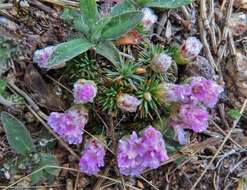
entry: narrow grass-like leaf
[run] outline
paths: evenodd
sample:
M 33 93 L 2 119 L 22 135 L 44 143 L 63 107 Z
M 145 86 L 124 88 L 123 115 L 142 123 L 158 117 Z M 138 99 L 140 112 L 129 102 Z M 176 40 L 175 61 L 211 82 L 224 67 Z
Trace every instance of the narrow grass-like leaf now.
M 160 8 L 169 9 L 178 8 L 189 4 L 193 2 L 193 0 L 154 0 L 144 5 L 147 7 L 151 7 Z
M 102 31 L 102 39 L 107 40 L 105 39 L 110 40 L 115 39 L 120 37 L 133 28 L 140 22 L 143 16 L 142 12 L 138 11 L 130 11 L 132 12 L 127 12 L 111 17 L 111 19 L 104 27 Z
M 31 152 L 34 148 L 34 145 L 31 138 L 30 134 L 23 124 L 13 116 L 10 114 L 6 112 L 2 112 L 1 115 L 1 119 L 4 129 L 5 130 L 8 142 L 13 149 L 19 154 L 26 155 L 26 154 Z
M 81 39 L 76 39 L 63 43 L 59 44 L 56 48 L 48 62 L 48 67 L 53 68 L 51 67 L 57 66 L 64 63 L 69 60 L 77 56 L 86 51 L 94 46 L 94 45 L 87 40 L 85 39 L 79 38 Z

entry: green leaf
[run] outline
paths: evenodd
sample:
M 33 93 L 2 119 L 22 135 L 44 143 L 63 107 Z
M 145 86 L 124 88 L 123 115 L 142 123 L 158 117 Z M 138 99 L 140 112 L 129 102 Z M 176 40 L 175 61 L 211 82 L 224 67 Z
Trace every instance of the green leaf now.
M 102 43 L 97 45 L 96 48 L 96 52 L 106 58 L 114 64 L 120 64 L 122 62 L 121 59 L 120 55 L 118 50 L 112 42 L 104 42 Z
M 116 16 L 111 17 L 111 19 L 104 27 L 102 31 L 102 39 L 106 39 L 110 40 L 115 39 L 120 37 L 133 28 L 140 22 L 143 16 L 142 12 L 138 11 L 133 11 L 131 12 L 126 12 Z
M 7 86 L 7 82 L 5 80 L 1 80 L 0 78 L 0 96 L 6 93 L 5 92 Z
M 40 161 L 39 165 L 41 166 L 39 167 L 49 166 L 47 165 L 52 166 L 58 166 L 58 164 L 56 158 L 55 159 L 54 155 L 48 154 L 43 153 L 42 155 L 41 153 Z M 57 176 L 59 172 L 59 169 L 55 168 L 45 168 L 44 170 L 48 173 L 52 175 Z
M 86 35 L 87 35 L 87 34 L 89 31 L 90 30 L 84 19 L 85 18 L 81 15 L 77 17 L 74 19 L 74 25 L 75 29 L 79 31 L 80 32 L 81 32 Z
M 2 112 L 1 115 L 1 119 L 4 129 L 5 130 L 8 142 L 13 149 L 19 154 L 26 155 L 26 154 L 31 152 L 34 148 L 34 145 L 31 138 L 30 134 L 23 124 L 13 116 L 6 112 Z
M 69 60 L 86 51 L 94 46 L 94 45 L 89 42 L 88 40 L 80 38 L 81 39 L 76 39 L 63 43 L 59 44 L 56 48 L 48 62 L 48 67 L 52 67 L 57 66 L 64 63 Z
M 97 16 L 98 14 L 97 9 L 96 0 L 80 0 L 80 9 L 83 15 L 85 20 L 90 28 L 95 25 L 95 24 L 97 20 Z
M 144 5 L 147 7 L 164 8 L 167 9 L 172 9 L 181 7 L 189 4 L 193 2 L 193 0 L 154 0 L 150 2 Z
M 112 18 L 108 17 L 104 17 L 98 21 L 97 22 L 93 32 L 92 33 L 91 37 L 91 41 L 98 41 L 99 39 L 100 38 L 101 38 L 102 31 L 105 26 L 110 20 Z
M 124 13 L 124 12 L 133 11 L 135 10 L 135 6 L 130 2 L 127 0 L 125 0 L 117 4 L 112 8 L 111 15 L 114 16 Z
M 42 180 L 44 180 L 48 179 L 52 176 L 58 176 L 59 172 L 59 170 L 58 168 L 46 167 L 46 168 L 34 173 L 31 177 L 32 183 L 33 184 L 35 184 Z M 56 159 L 53 155 L 49 154 L 42 153 L 40 156 L 40 161 L 35 169 L 35 171 L 36 171 L 46 166 L 58 166 L 57 160 Z
M 241 115 L 240 111 L 236 109 L 229 109 L 231 110 L 227 111 L 227 115 L 231 117 L 231 118 L 235 120 L 239 118 Z
M 77 16 L 78 18 L 78 14 L 77 10 L 69 8 L 65 8 L 63 12 L 60 16 L 60 18 L 66 22 L 70 22 L 73 21 Z

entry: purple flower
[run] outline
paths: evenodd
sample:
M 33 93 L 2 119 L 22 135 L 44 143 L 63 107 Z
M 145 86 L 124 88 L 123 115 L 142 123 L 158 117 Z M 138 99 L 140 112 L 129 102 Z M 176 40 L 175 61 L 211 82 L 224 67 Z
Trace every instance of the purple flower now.
M 182 55 L 185 59 L 189 60 L 193 60 L 194 58 L 198 56 L 203 46 L 202 45 L 200 41 L 195 37 L 189 37 L 189 39 L 188 37 L 181 46 L 180 49 Z
M 172 58 L 168 55 L 164 53 L 162 53 L 157 55 L 152 59 L 151 63 L 151 67 L 155 72 L 165 74 L 171 65 L 172 63 Z
M 80 165 L 80 171 L 89 175 L 93 175 L 97 174 L 100 170 L 100 167 L 103 167 L 104 165 L 105 150 L 104 145 L 95 139 L 91 139 L 85 146 L 85 148 L 81 157 L 80 160 L 79 167 Z
M 137 132 L 132 132 L 132 136 L 131 134 L 129 138 L 123 138 L 119 140 L 117 151 L 117 160 L 119 169 L 121 174 L 128 176 L 138 176 L 145 168 L 143 165 L 143 157 L 142 159 L 143 151 L 144 151 L 140 143 L 141 140 L 138 137 L 136 133 Z
M 203 103 L 204 103 L 204 105 L 211 108 L 215 106 L 218 100 L 218 98 L 220 94 L 223 90 L 223 88 L 215 82 L 211 80 L 208 80 L 204 78 L 200 77 L 194 77 L 192 80 L 191 84 L 191 88 L 192 96 L 193 96 Z
M 181 104 L 179 108 L 178 113 L 175 113 L 171 118 L 171 120 L 170 125 L 174 128 L 184 128 L 191 129 L 195 132 L 201 132 L 206 130 L 208 126 L 208 120 L 209 116 L 208 112 L 204 109 L 198 106 L 191 104 Z
M 56 47 L 57 46 L 48 46 L 48 47 L 38 50 L 35 51 L 33 57 L 33 61 L 38 64 L 39 67 L 43 68 L 47 68 L 48 61 L 50 57 L 54 51 Z
M 132 112 L 130 113 L 135 112 L 136 112 L 138 107 L 141 103 L 141 101 L 139 100 L 134 96 L 127 94 L 122 94 L 118 96 L 117 100 L 117 104 L 118 108 L 119 108 L 123 111 Z
M 128 176 L 137 176 L 141 174 L 144 169 L 149 168 L 153 168 L 151 169 L 158 168 L 162 162 L 168 159 L 167 153 L 166 152 L 165 143 L 162 137 L 161 133 L 152 127 L 148 127 L 150 128 L 145 129 L 142 137 L 138 138 L 136 132 L 133 132 L 129 138 L 122 138 L 119 142 L 117 152 L 117 160 L 119 169 L 121 174 Z
M 180 85 L 169 83 L 161 83 L 158 88 L 157 95 L 158 98 L 163 102 L 178 102 L 187 103 L 192 101 L 191 96 L 191 90 L 190 85 Z
M 86 123 L 87 123 L 88 115 L 87 111 L 81 108 L 82 109 L 77 109 L 73 108 L 64 113 L 61 113 L 53 112 L 49 115 L 48 120 L 48 124 L 53 130 L 55 132 L 64 140 L 70 144 L 80 144 L 82 141 L 83 129 Z
M 94 82 L 89 80 L 79 79 L 74 85 L 73 93 L 74 95 L 74 102 L 77 103 L 84 103 L 93 102 L 94 99 L 97 93 L 97 88 Z
M 167 155 L 164 139 L 163 139 L 161 134 L 159 131 L 152 127 L 149 127 L 144 130 L 143 135 L 141 139 L 141 144 L 144 150 L 143 157 L 143 164 L 146 168 L 147 167 L 154 169 L 159 167 L 161 163 L 169 159 Z

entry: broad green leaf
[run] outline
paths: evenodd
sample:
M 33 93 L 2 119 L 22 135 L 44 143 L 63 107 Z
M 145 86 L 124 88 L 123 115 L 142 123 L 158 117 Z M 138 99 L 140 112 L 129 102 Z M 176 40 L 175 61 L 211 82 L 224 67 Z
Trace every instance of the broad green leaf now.
M 98 44 L 96 47 L 96 52 L 101 55 L 108 59 L 110 61 L 114 64 L 120 64 L 121 62 L 121 58 L 118 50 L 112 42 L 103 42 L 105 43 Z
M 94 29 L 94 31 L 92 31 L 91 40 L 92 41 L 98 41 L 101 37 L 102 31 L 105 26 L 111 19 L 110 17 L 103 17 L 103 18 L 98 21 L 97 21 L 96 25 Z
M 145 6 L 148 7 L 162 8 L 169 9 L 178 8 L 189 4 L 193 2 L 193 0 L 153 0 L 153 1 L 146 3 Z
M 125 0 L 117 4 L 113 7 L 111 12 L 111 16 L 114 16 L 124 13 L 124 12 L 133 11 L 135 10 L 135 6 L 129 1 L 127 0 Z
M 67 8 L 66 7 L 61 15 L 60 14 L 61 19 L 65 21 L 65 22 L 69 22 L 73 21 L 77 16 L 78 18 L 78 11 L 74 9 Z
M 94 46 L 94 45 L 89 42 L 88 40 L 80 38 L 81 39 L 76 39 L 63 43 L 59 44 L 56 48 L 48 62 L 48 67 L 52 67 L 57 66 L 64 63 L 69 60 L 86 51 Z
M 106 40 L 106 39 L 110 40 L 115 39 L 120 37 L 133 28 L 140 22 L 143 16 L 142 12 L 138 11 L 130 11 L 132 12 L 127 12 L 111 17 L 111 19 L 104 27 L 102 31 L 102 39 Z
M 44 180 L 44 172 L 42 169 L 41 171 L 35 172 L 35 173 L 31 175 L 31 179 L 32 185 L 34 185 L 43 180 Z M 40 168 L 35 168 L 37 170 Z
M 13 116 L 6 112 L 2 112 L 1 115 L 1 119 L 4 129 L 5 130 L 8 142 L 13 149 L 19 154 L 26 155 L 26 154 L 31 152 L 34 148 L 34 145 L 31 138 L 30 134 L 23 124 Z
M 47 179 L 51 176 L 58 176 L 59 170 L 58 168 L 46 167 L 46 168 L 34 173 L 31 177 L 32 183 L 33 184 L 35 184 L 42 180 L 46 180 Z M 56 159 L 53 155 L 49 154 L 42 153 L 40 156 L 40 161 L 35 169 L 35 171 L 36 171 L 46 166 L 58 166 L 57 160 Z
M 89 26 L 90 28 L 95 25 L 95 24 L 97 20 L 97 16 L 98 14 L 97 9 L 96 0 L 80 0 L 80 9 L 83 15 L 84 15 L 85 21 Z
M 56 159 L 53 155 L 49 154 L 43 154 L 45 153 L 41 154 L 40 160 L 40 164 L 39 162 L 40 167 L 43 167 L 48 165 L 51 166 L 58 166 L 57 160 Z M 48 168 L 44 169 L 46 172 L 52 175 L 57 176 L 59 171 L 59 169 L 55 168 Z
M 77 17 L 74 19 L 74 25 L 75 29 L 85 34 L 86 36 L 89 31 L 90 30 L 84 19 L 85 18 L 81 15 Z
M 1 80 L 0 78 L 0 96 L 4 94 L 6 89 L 7 83 L 5 80 Z

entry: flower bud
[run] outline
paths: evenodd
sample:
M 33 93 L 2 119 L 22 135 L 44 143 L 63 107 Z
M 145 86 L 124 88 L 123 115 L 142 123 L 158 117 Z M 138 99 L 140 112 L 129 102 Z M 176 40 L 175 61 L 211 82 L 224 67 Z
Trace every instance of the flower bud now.
M 146 69 L 144 68 L 138 67 L 140 68 L 137 68 L 135 73 L 141 75 L 145 74 L 146 73 Z
M 162 54 L 159 54 L 155 56 L 154 57 L 151 61 L 151 67 L 155 72 L 165 74 L 171 65 L 172 63 L 172 58 L 168 55 L 164 53 L 160 53 Z
M 245 32 L 247 31 L 247 15 L 244 13 L 233 13 L 231 16 L 230 20 L 229 21 L 229 27 L 232 34 L 232 35 L 236 36 L 240 36 L 241 35 Z
M 134 96 L 127 94 L 122 94 L 118 96 L 117 100 L 117 104 L 118 108 L 119 108 L 123 111 L 132 112 L 130 113 L 135 112 L 136 112 L 138 107 L 141 103 L 141 101 L 139 100 Z
M 145 92 L 144 95 L 144 99 L 147 101 L 151 101 L 152 99 L 151 93 L 149 92 Z
M 73 95 L 74 93 L 74 102 L 77 103 L 84 103 L 93 102 L 94 99 L 97 93 L 97 89 L 96 85 L 93 81 L 81 79 L 74 84 Z
M 199 54 L 203 46 L 202 45 L 200 41 L 195 37 L 190 37 L 186 39 L 180 47 L 175 53 L 175 60 L 177 64 L 186 64 L 195 59 Z
M 50 57 L 54 51 L 56 47 L 57 46 L 48 46 L 48 47 L 41 49 L 35 51 L 33 56 L 33 60 L 39 67 L 44 68 L 49 68 L 47 67 L 48 61 Z
M 152 9 L 148 8 L 144 8 L 143 10 L 142 8 L 142 11 L 144 15 L 141 21 L 141 22 L 147 31 L 151 29 L 153 25 L 157 20 L 158 19 L 156 15 L 154 13 Z

